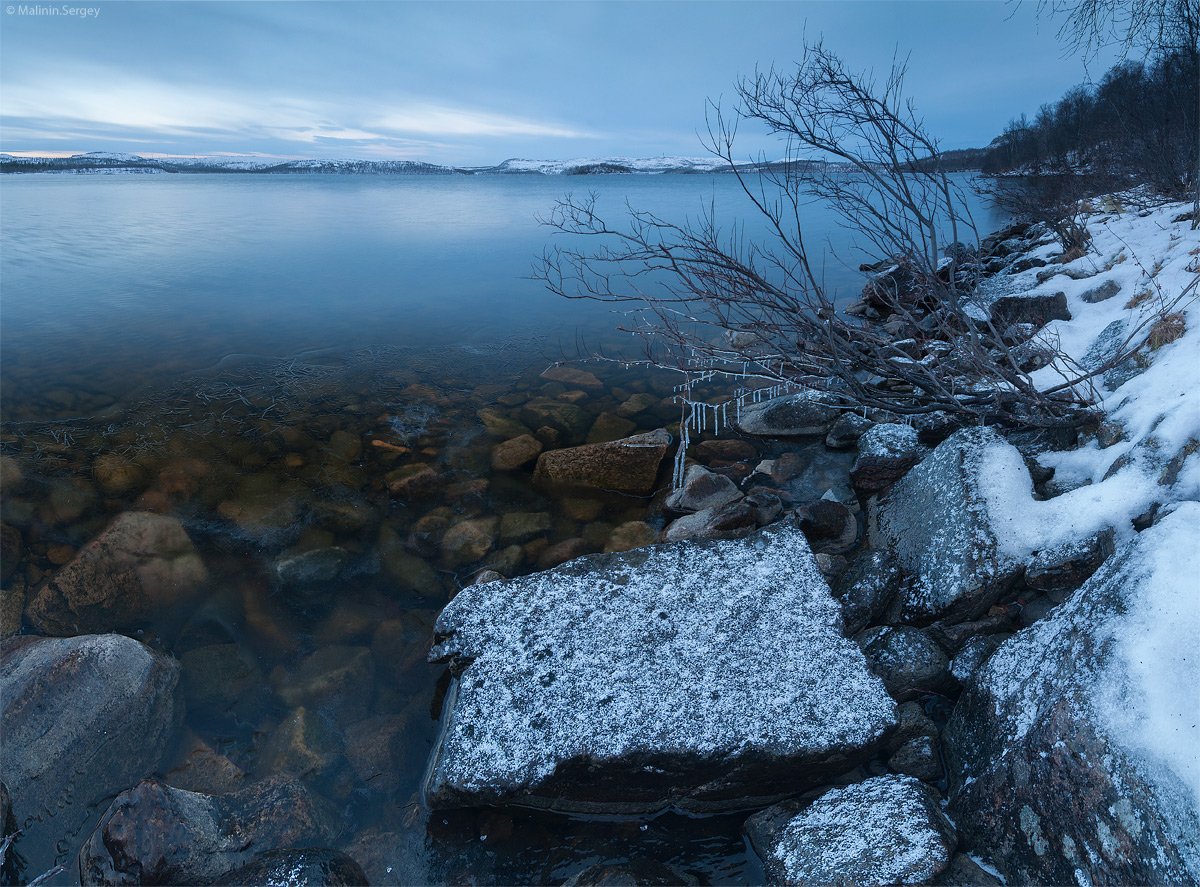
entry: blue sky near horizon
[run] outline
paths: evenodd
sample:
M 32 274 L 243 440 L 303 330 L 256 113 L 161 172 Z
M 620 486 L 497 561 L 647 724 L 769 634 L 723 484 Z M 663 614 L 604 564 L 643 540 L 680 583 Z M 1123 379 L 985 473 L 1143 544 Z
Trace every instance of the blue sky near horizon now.
M 865 0 L 841 2 L 183 2 L 112 2 L 72 0 L 65 5 L 98 9 L 94 16 L 29 14 L 35 3 L 14 3 L 0 17 L 0 151 L 63 154 L 94 150 L 157 154 L 261 154 L 274 156 L 421 160 L 462 165 L 488 165 L 510 157 L 545 158 L 674 155 L 700 156 L 706 98 L 729 97 L 736 79 L 760 67 L 791 65 L 803 40 L 820 38 L 856 69 L 886 71 L 896 53 L 909 56 L 908 93 L 945 149 L 984 145 L 1012 118 L 1057 98 L 1072 85 L 1103 74 L 1111 55 L 1085 62 L 1055 40 L 1056 23 L 1037 19 L 1034 0 Z M 770 139 L 746 129 L 739 144 L 744 154 L 779 153 Z

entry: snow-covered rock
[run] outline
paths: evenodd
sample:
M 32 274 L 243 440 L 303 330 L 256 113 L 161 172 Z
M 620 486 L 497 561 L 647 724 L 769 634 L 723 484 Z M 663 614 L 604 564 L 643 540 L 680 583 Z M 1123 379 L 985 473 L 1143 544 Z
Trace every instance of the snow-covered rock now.
M 539 575 L 464 589 L 438 617 L 433 660 L 449 662 L 457 677 L 430 770 L 426 797 L 435 808 L 511 802 L 565 810 L 631 812 L 674 806 L 697 811 L 765 804 L 826 781 L 871 753 L 894 723 L 894 705 L 855 645 L 842 636 L 840 612 L 799 529 L 781 524 L 745 540 L 673 544 L 623 553 L 585 557 Z
M 883 423 L 869 428 L 858 441 L 858 455 L 850 474 L 851 483 L 856 490 L 867 495 L 878 493 L 890 486 L 930 452 L 919 440 L 917 430 L 911 426 L 897 423 Z
M 747 821 L 746 831 L 765 868 L 769 883 L 785 885 L 830 885 L 836 887 L 927 883 L 949 865 L 957 841 L 952 827 L 940 811 L 933 791 L 909 776 L 882 776 L 828 792 L 806 806 L 799 802 L 787 802 L 757 813 Z
M 991 855 L 1011 881 L 1045 883 L 1193 883 L 1200 879 L 1200 732 L 1197 721 L 1200 662 L 1194 650 L 1200 627 L 1195 578 L 1200 574 L 1200 503 L 1185 503 L 1112 556 L 1089 581 L 1050 616 L 1005 642 L 992 656 L 957 705 L 945 736 L 954 784 L 950 811 L 971 845 Z
M 984 470 L 986 455 L 994 448 L 1015 449 L 989 428 L 973 428 L 956 432 L 890 489 L 871 511 L 871 540 L 873 548 L 891 551 L 911 578 L 904 591 L 899 615 L 908 621 L 927 622 L 939 618 L 947 621 L 968 619 L 983 613 L 1013 582 L 1020 573 L 1020 563 L 1001 547 L 994 518 L 986 496 Z

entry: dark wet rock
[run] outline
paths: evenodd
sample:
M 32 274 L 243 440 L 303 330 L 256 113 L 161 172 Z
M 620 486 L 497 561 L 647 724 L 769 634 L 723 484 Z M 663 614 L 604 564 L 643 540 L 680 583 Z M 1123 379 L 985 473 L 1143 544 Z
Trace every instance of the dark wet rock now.
M 1034 256 L 1030 256 L 1016 260 L 1011 266 L 1009 270 L 1011 274 L 1017 274 L 1037 268 L 1043 268 L 1048 264 L 1045 259 Z
M 965 641 L 950 664 L 950 674 L 965 688 L 972 683 L 987 660 L 1011 634 L 1005 633 L 998 634 L 977 635 Z
M 768 437 L 797 437 L 824 436 L 844 411 L 833 396 L 817 391 L 805 391 L 796 394 L 779 397 L 743 407 L 736 426 L 744 433 Z
M 530 434 L 523 434 L 517 437 L 504 441 L 493 448 L 491 455 L 491 467 L 497 471 L 511 471 L 520 469 L 536 459 L 543 449 L 542 443 Z
M 681 513 L 691 513 L 710 508 L 718 508 L 742 498 L 742 494 L 729 478 L 714 473 L 699 465 L 693 465 L 686 471 L 682 487 L 668 496 L 665 504 L 668 509 Z
M 19 578 L 0 588 L 0 638 L 16 634 L 21 630 L 26 598 L 26 590 L 24 581 Z
M 928 739 L 935 743 L 939 740 L 939 731 L 937 725 L 926 715 L 921 703 L 914 701 L 901 703 L 897 708 L 897 727 L 888 738 L 886 749 L 891 755 L 911 742 L 920 739 Z
M 1118 294 L 1121 290 L 1121 285 L 1115 280 L 1110 279 L 1084 292 L 1080 297 L 1085 303 L 1093 304 L 1108 300 Z
M 815 552 L 829 554 L 842 554 L 852 549 L 857 542 L 858 534 L 858 522 L 854 514 L 842 503 L 828 499 L 820 499 L 796 510 L 796 520 Z
M 361 867 L 345 853 L 329 849 L 307 848 L 270 851 L 258 855 L 252 862 L 224 874 L 212 882 L 217 885 L 288 885 L 292 887 L 348 887 L 352 885 L 365 885 L 369 883 Z
M 991 635 L 1015 630 L 1011 617 L 1006 611 L 993 613 L 971 622 L 951 623 L 938 622 L 926 627 L 925 632 L 951 656 L 955 655 L 970 638 L 979 635 Z
M 974 427 L 955 433 L 886 492 L 872 511 L 871 534 L 872 548 L 890 550 L 913 581 L 906 584 L 899 616 L 908 622 L 929 622 L 939 618 L 946 622 L 972 619 L 983 612 L 1011 587 L 1020 573 L 1020 565 L 1002 553 L 983 493 L 982 467 L 988 447 L 1010 447 L 994 430 Z
M 917 430 L 909 425 L 888 423 L 873 426 L 862 435 L 858 442 L 858 455 L 850 474 L 850 481 L 855 490 L 864 495 L 873 495 L 884 491 L 898 480 L 930 452 L 919 440 Z
M 10 496 L 23 486 L 25 479 L 24 472 L 16 459 L 7 455 L 0 455 L 0 494 L 6 497 Z
M 953 858 L 948 868 L 935 878 L 930 883 L 939 887 L 999 887 L 1003 883 L 983 868 L 969 856 L 963 853 L 956 853 Z
M 849 563 L 845 557 L 822 552 L 814 554 L 820 572 L 832 585 L 848 567 Z
M 563 887 L 687 887 L 701 883 L 693 876 L 684 870 L 655 860 L 643 859 L 621 864 L 604 863 L 590 866 L 576 873 L 563 882 Z
M 127 512 L 117 517 L 104 531 L 81 550 L 76 557 L 35 593 L 26 610 L 30 622 L 47 635 L 69 635 L 133 628 L 197 598 L 208 578 L 206 568 L 182 525 L 174 518 L 146 512 Z
M 344 549 L 336 546 L 330 546 L 309 550 L 294 554 L 284 554 L 275 561 L 273 570 L 277 583 L 286 588 L 300 588 L 332 582 L 348 564 L 351 555 Z
M 552 516 L 547 512 L 510 512 L 501 516 L 499 526 L 499 540 L 501 544 L 522 543 L 547 533 L 551 530 L 553 523 Z
M 1002 329 L 1014 323 L 1029 323 L 1039 328 L 1054 320 L 1071 320 L 1071 315 L 1067 307 L 1066 295 L 1062 291 L 1051 294 L 1043 293 L 1025 293 L 1002 296 L 991 303 L 990 310 L 992 323 Z
M 195 647 L 180 656 L 183 692 L 189 712 L 209 717 L 225 717 L 246 716 L 263 704 L 269 696 L 261 669 L 250 652 L 233 643 Z
M 534 475 L 535 480 L 557 484 L 608 490 L 644 495 L 653 491 L 661 463 L 671 443 L 671 436 L 663 429 L 619 440 L 544 452 L 539 456 Z
M 908 626 L 882 626 L 866 630 L 856 638 L 874 672 L 882 678 L 889 692 L 899 701 L 906 701 L 924 693 L 940 691 L 946 684 L 948 660 L 941 648 L 918 629 Z
M 917 431 L 920 442 L 926 446 L 935 447 L 941 443 L 962 427 L 960 419 L 943 411 L 939 410 L 911 417 L 910 423 Z
M 17 529 L 7 524 L 0 524 L 0 581 L 7 582 L 21 563 L 24 547 L 21 532 Z
M 152 781 L 142 782 L 117 796 L 78 855 L 79 876 L 83 885 L 185 884 L 211 884 L 227 872 L 254 861 L 257 854 L 270 850 L 327 845 L 335 832 L 329 814 L 299 782 L 271 778 L 233 794 L 217 797 L 185 791 Z
M 605 544 L 604 551 L 608 553 L 626 551 L 657 543 L 660 534 L 654 527 L 643 521 L 630 521 L 617 526 L 614 530 Z
M 360 716 L 370 701 L 374 675 L 374 666 L 370 650 L 366 647 L 335 645 L 321 648 L 303 659 L 294 669 L 281 676 L 277 682 L 276 691 L 285 704 L 294 708 L 302 706 L 339 713 L 352 720 L 354 715 Z
M 568 366 L 553 366 L 542 372 L 541 377 L 549 381 L 560 382 L 572 388 L 580 388 L 595 390 L 603 387 L 603 383 L 591 372 Z
M 216 507 L 217 513 L 231 523 L 230 530 L 233 535 L 266 547 L 282 548 L 299 534 L 300 520 L 312 497 L 311 491 L 299 482 L 282 480 L 278 475 L 264 473 L 245 477 L 232 497 L 220 502 Z
M 869 429 L 874 424 L 871 420 L 852 412 L 843 412 L 830 429 L 825 439 L 826 446 L 832 449 L 851 449 L 855 447 L 863 433 Z
M 330 499 L 321 498 L 312 503 L 312 518 L 317 525 L 336 533 L 354 535 L 369 530 L 379 523 L 379 513 L 371 504 L 361 498 L 347 496 L 346 498 Z
M 592 420 L 590 415 L 578 406 L 563 401 L 543 399 L 538 399 L 524 404 L 519 410 L 519 416 L 530 428 L 539 429 L 545 427 L 552 429 L 564 436 L 568 442 L 582 440 L 591 424 Z
M 145 473 L 141 466 L 117 454 L 108 453 L 100 456 L 93 462 L 92 472 L 97 485 L 104 494 L 111 496 L 120 496 L 125 495 L 144 485 L 146 480 Z
M 925 782 L 936 782 L 943 777 L 943 769 L 934 740 L 927 736 L 919 736 L 901 746 L 888 760 L 888 766 L 897 773 L 912 776 Z
M 66 860 L 93 827 L 108 797 L 156 770 L 175 740 L 184 709 L 178 696 L 179 664 L 154 652 L 133 640 L 117 634 L 66 638 L 11 637 L 0 642 L 0 675 L 4 690 L 2 700 L 3 752 L 0 756 L 0 779 L 12 793 L 19 826 L 24 829 L 19 847 L 32 873 L 41 873 Z
M 783 508 L 782 502 L 778 494 L 773 491 L 759 488 L 752 490 L 745 496 L 743 503 L 749 507 L 753 518 L 757 526 L 762 527 L 771 524 L 782 514 Z
M 426 560 L 411 553 L 393 529 L 385 525 L 380 530 L 378 550 L 382 569 L 386 576 L 398 585 L 400 589 L 430 598 L 441 598 L 445 592 L 436 573 Z M 445 530 L 449 525 L 448 519 L 440 518 L 422 525 L 422 521 L 418 521 L 409 537 L 409 544 L 416 542 L 420 551 L 432 557 L 440 548 L 441 540 Z M 438 529 L 433 529 L 430 525 L 435 523 Z
M 798 529 L 781 526 L 749 539 L 729 542 L 675 544 L 580 559 L 558 569 L 489 587 L 465 588 L 439 617 L 433 660 L 449 661 L 458 678 L 426 791 L 435 808 L 514 802 L 563 810 L 633 812 L 673 805 L 694 811 L 741 807 L 800 791 L 848 768 L 876 747 L 892 724 L 893 704 L 855 646 L 841 637 L 839 612 Z
M 1200 880 L 1200 823 L 1194 790 L 1194 747 L 1183 734 L 1195 721 L 1194 689 L 1200 683 L 1189 620 L 1194 618 L 1194 597 L 1187 579 L 1200 572 L 1195 537 L 1200 505 L 1189 502 L 1118 550 L 1092 577 L 1048 618 L 1010 638 L 993 654 L 956 706 L 944 737 L 952 788 L 949 809 L 969 845 L 986 853 L 1011 883 L 1190 883 Z
M 462 566 L 479 560 L 490 550 L 495 543 L 499 526 L 499 518 L 493 516 L 466 520 L 451 526 L 442 538 L 440 547 L 443 561 L 452 568 Z
M 846 635 L 851 636 L 880 620 L 901 588 L 904 577 L 897 561 L 885 552 L 865 550 L 854 559 L 835 587 L 841 606 Z
M 697 540 L 737 539 L 752 534 L 759 526 L 755 506 L 743 499 L 723 506 L 705 509 L 679 518 L 666 527 L 662 536 L 664 542 L 678 542 L 686 540 Z
M 725 462 L 750 461 L 758 457 L 758 451 L 756 447 L 751 441 L 735 438 L 717 438 L 709 440 L 702 441 L 694 446 L 692 451 L 696 459 L 706 464 L 716 461 Z
M 799 802 L 786 802 L 753 815 L 745 826 L 752 845 L 765 865 L 768 883 L 784 885 L 820 884 L 841 887 L 864 887 L 868 885 L 925 884 L 948 866 L 957 843 L 953 828 L 940 811 L 936 795 L 924 784 L 907 776 L 882 776 L 827 792 L 805 807 Z
M 1029 587 L 1043 591 L 1059 591 L 1077 588 L 1087 580 L 1115 550 L 1115 537 L 1112 529 L 1108 529 L 1085 539 L 1056 546 L 1038 551 L 1026 567 L 1025 582 Z
M 1015 346 L 1008 351 L 1016 365 L 1022 372 L 1031 373 L 1050 365 L 1058 354 L 1051 345 L 1039 339 L 1033 339 Z
M 617 440 L 626 437 L 637 429 L 636 423 L 613 413 L 606 412 L 600 414 L 593 423 L 586 438 L 586 443 L 599 443 Z
M 10 839 L 15 840 L 19 835 L 11 797 L 5 784 L 0 781 L 0 843 L 5 849 L 0 851 L 0 882 L 6 885 L 20 883 L 20 866 L 15 852 L 8 850 L 8 843 Z

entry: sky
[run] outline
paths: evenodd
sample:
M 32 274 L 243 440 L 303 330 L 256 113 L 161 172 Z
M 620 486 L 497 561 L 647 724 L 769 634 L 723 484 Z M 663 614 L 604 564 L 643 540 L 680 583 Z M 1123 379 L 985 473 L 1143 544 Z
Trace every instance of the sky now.
M 907 92 L 944 149 L 984 146 L 1012 119 L 1060 96 L 1068 87 L 1100 76 L 1112 58 L 1083 59 L 1066 51 L 1056 38 L 1056 23 L 1037 19 L 1035 0 L 842 0 L 838 2 L 218 2 L 103 2 L 99 0 L 8 0 L 0 22 L 0 152 L 54 155 L 101 151 L 162 155 L 245 154 L 298 158 L 407 159 L 458 165 L 490 165 L 508 158 L 706 156 L 701 139 L 707 100 L 730 100 L 736 80 L 760 67 L 792 68 L 805 41 L 820 39 L 856 70 L 887 72 L 896 56 L 908 58 Z M 744 128 L 737 148 L 747 156 L 782 154 L 770 137 Z

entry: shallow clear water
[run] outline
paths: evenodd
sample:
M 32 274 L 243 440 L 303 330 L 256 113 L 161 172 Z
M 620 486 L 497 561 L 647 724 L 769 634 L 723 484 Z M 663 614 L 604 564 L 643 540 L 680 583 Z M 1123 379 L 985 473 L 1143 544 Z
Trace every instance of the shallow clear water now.
M 493 472 L 490 448 L 522 428 L 556 447 L 667 426 L 678 419 L 670 375 L 589 363 L 603 385 L 583 390 L 538 377 L 548 363 L 593 345 L 618 350 L 630 340 L 613 333 L 617 320 L 604 305 L 555 299 L 527 276 L 552 235 L 535 221 L 566 191 L 595 191 L 615 217 L 626 202 L 675 220 L 697 215 L 712 200 L 721 219 L 741 218 L 746 205 L 732 177 L 395 177 L 163 176 L 11 176 L 0 181 L 4 248 L 0 252 L 3 452 L 19 462 L 27 481 L 3 502 L 3 521 L 21 531 L 23 556 L 9 583 L 30 592 L 121 511 L 140 508 L 178 516 L 204 556 L 213 578 L 204 604 L 142 626 L 139 639 L 183 659 L 186 684 L 192 663 L 234 651 L 254 665 L 256 691 L 226 708 L 192 704 L 187 736 L 226 756 L 249 780 L 288 769 L 271 745 L 292 711 L 283 699 L 319 657 L 370 662 L 348 708 L 332 699 L 309 700 L 332 731 L 326 766 L 303 777 L 341 813 L 343 846 L 380 882 L 557 882 L 593 863 L 651 858 L 705 882 L 752 882 L 760 876 L 741 839 L 741 817 L 586 820 L 520 811 L 424 812 L 415 795 L 436 731 L 445 672 L 424 662 L 434 616 L 450 596 L 485 566 L 513 576 L 553 564 L 561 552 L 602 551 L 622 523 L 663 524 L 658 499 L 565 496 L 532 486 L 528 470 Z M 438 547 L 446 527 L 466 519 L 516 512 L 543 516 L 533 532 L 495 542 L 483 557 L 463 561 Z M 347 554 L 336 580 L 300 586 L 281 581 L 276 566 L 290 554 L 333 547 Z M 830 239 L 845 258 L 827 260 L 826 280 L 847 294 L 860 287 L 859 260 L 830 215 L 814 211 L 811 240 Z M 849 467 L 824 456 L 804 474 L 795 495 L 817 499 Z M 393 471 L 426 464 L 438 475 L 436 489 L 413 496 L 388 493 Z M 541 426 L 533 406 L 547 401 L 574 406 L 572 427 Z M 103 482 L 100 457 L 119 458 L 127 483 Z M 51 851 L 25 843 L 31 873 L 49 867 Z M 637 394 L 649 405 L 624 417 L 617 412 Z

